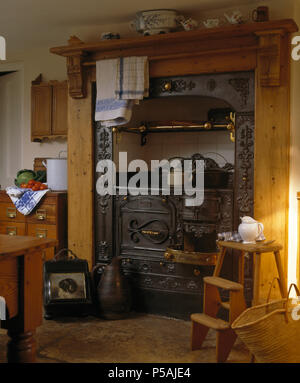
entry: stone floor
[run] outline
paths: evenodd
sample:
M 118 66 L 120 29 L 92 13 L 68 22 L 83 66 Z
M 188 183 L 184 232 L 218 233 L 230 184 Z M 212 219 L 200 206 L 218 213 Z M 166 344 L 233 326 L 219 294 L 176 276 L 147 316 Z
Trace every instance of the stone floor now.
M 36 338 L 38 343 L 37 362 L 42 363 L 86 363 L 90 362 L 105 363 L 215 363 L 215 334 L 213 330 L 209 332 L 201 350 L 190 351 L 190 341 L 191 323 L 187 321 L 177 320 L 152 315 L 138 314 L 133 313 L 130 318 L 114 321 L 109 321 L 90 316 L 83 318 L 67 318 L 52 320 L 44 320 L 43 325 L 38 328 Z M 249 354 L 241 342 L 237 340 L 227 362 L 235 363 L 249 362 Z M 8 340 L 5 330 L 0 329 L 0 363 L 6 362 L 6 344 Z

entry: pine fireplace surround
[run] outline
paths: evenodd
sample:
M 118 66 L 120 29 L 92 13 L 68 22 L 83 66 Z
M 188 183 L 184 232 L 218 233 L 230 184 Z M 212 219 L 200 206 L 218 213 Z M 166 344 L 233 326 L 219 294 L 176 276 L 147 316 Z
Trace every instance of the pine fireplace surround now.
M 92 90 L 95 79 L 95 62 L 100 59 L 137 55 L 149 56 L 150 78 L 189 75 L 249 71 L 255 71 L 255 131 L 254 154 L 254 217 L 264 223 L 266 238 L 278 240 L 283 245 L 282 258 L 286 269 L 288 256 L 288 209 L 289 187 L 289 131 L 290 111 L 289 107 L 290 87 L 290 34 L 299 30 L 294 20 L 290 19 L 190 31 L 126 39 L 102 41 L 94 43 L 85 43 L 76 37 L 71 37 L 67 46 L 51 48 L 50 52 L 66 57 L 69 83 L 68 138 L 68 233 L 69 247 L 81 258 L 87 259 L 91 268 L 94 263 L 94 157 L 93 107 Z M 262 261 L 261 295 L 265 295 L 276 271 L 271 258 L 266 256 Z

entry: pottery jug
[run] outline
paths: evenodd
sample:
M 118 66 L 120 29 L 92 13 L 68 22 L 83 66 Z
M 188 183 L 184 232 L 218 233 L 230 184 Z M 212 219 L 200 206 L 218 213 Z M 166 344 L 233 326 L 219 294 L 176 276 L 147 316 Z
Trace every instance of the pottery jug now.
M 104 318 L 113 320 L 117 319 L 121 319 L 127 316 L 131 308 L 131 293 L 129 284 L 126 277 L 122 274 L 121 267 L 121 257 L 114 256 L 112 260 L 111 264 L 106 267 L 102 275 L 97 288 L 97 293 L 101 314 Z
M 263 224 L 259 222 L 248 216 L 243 216 L 245 217 L 241 217 L 241 219 L 242 223 L 238 226 L 238 231 L 243 241 L 243 243 L 256 243 L 257 240 L 262 239 L 263 235 Z

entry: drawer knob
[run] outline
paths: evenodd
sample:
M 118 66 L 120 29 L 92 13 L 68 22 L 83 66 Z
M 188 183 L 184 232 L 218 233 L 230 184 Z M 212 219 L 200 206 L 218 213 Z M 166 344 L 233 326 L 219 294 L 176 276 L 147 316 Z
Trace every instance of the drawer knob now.
M 38 220 L 45 220 L 47 215 L 46 214 L 46 210 L 42 209 L 38 209 L 36 212 L 36 216 Z
M 36 237 L 41 238 L 47 238 L 47 229 L 36 229 Z
M 17 228 L 15 227 L 7 227 L 6 230 L 7 234 L 11 236 L 13 236 L 17 235 Z
M 14 208 L 8 207 L 6 210 L 6 214 L 8 218 L 15 218 L 16 216 L 16 209 Z
M 37 232 L 36 237 L 41 238 L 46 238 L 46 233 L 38 233 Z

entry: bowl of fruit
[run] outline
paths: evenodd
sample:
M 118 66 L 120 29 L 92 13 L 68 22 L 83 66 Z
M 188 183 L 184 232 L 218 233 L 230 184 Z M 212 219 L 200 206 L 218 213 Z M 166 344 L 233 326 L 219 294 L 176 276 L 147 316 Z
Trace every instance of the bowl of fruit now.
M 23 183 L 19 186 L 22 188 L 27 188 L 32 190 L 33 191 L 37 191 L 44 190 L 48 189 L 48 186 L 45 184 L 35 180 L 31 179 L 32 180 L 29 180 L 27 184 L 25 183 Z

